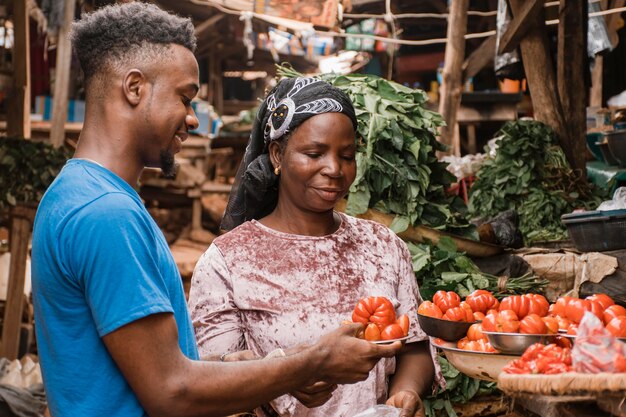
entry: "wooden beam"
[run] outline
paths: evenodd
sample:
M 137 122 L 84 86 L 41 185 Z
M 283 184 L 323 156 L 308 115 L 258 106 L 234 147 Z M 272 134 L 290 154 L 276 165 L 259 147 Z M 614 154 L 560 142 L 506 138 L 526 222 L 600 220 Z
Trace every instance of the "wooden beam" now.
M 59 29 L 57 39 L 57 49 L 54 92 L 52 114 L 52 125 L 50 137 L 52 145 L 57 148 L 61 147 L 64 143 L 65 139 L 65 123 L 67 119 L 68 96 L 71 65 L 71 44 L 68 38 L 70 27 L 74 17 L 75 7 L 75 0 L 64 0 L 64 12 L 63 21 Z
M 11 136 L 27 138 L 31 138 L 30 121 L 30 55 L 29 24 L 26 1 L 22 0 L 13 0 L 13 9 L 14 38 L 13 57 L 13 83 L 8 101 L 7 122 L 7 135 Z
M 494 35 L 485 39 L 469 56 L 464 62 L 462 66 L 463 72 L 463 85 L 470 78 L 474 76 L 485 67 L 494 61 L 494 54 L 496 42 L 496 36 Z
M 17 359 L 19 346 L 20 330 L 24 296 L 24 287 L 29 240 L 36 209 L 28 207 L 14 207 L 10 213 L 11 220 L 10 251 L 11 255 L 9 269 L 9 277 L 3 323 L 2 336 L 2 356 L 11 360 Z
M 541 14 L 543 8 L 544 2 L 543 0 L 527 0 L 511 22 L 499 42 L 498 54 L 500 55 L 504 53 L 511 52 L 519 45 L 520 40 L 524 37 L 528 30 Z
M 561 0 L 559 7 L 558 45 L 557 60 L 557 79 L 559 96 L 562 106 L 566 129 L 566 134 L 560 138 L 562 147 L 572 168 L 579 170 L 583 173 L 582 178 L 586 178 L 586 112 L 588 87 L 587 82 L 589 78 L 587 60 L 587 0 Z
M 520 48 L 526 77 L 532 101 L 535 120 L 543 122 L 552 127 L 560 138 L 565 138 L 566 130 L 561 103 L 559 98 L 547 33 L 545 26 L 543 12 L 532 23 L 532 26 L 520 43 Z M 514 18 L 519 14 L 526 0 L 509 0 Z
M 223 19 L 225 15 L 220 13 L 213 16 L 208 19 L 202 23 L 195 27 L 195 34 L 198 39 L 202 39 L 203 37 L 213 29 L 213 26 Z
M 469 4 L 469 0 L 457 0 L 450 3 L 450 11 L 448 20 L 447 37 L 443 73 L 443 82 L 440 90 L 441 94 L 440 96 L 439 111 L 442 115 L 447 125 L 440 129 L 440 141 L 449 147 L 455 142 L 458 145 L 453 150 L 447 149 L 449 154 L 451 150 L 455 155 L 460 155 L 460 151 L 459 140 L 455 141 L 456 119 L 461 97 L 462 87 L 462 67 L 465 51 L 465 41 L 464 37 L 467 29 L 467 12 Z

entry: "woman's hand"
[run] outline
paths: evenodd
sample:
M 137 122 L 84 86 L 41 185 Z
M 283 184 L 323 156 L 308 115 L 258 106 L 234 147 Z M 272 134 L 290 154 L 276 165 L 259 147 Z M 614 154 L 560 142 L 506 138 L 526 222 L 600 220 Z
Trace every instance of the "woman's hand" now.
M 399 417 L 426 417 L 421 399 L 416 392 L 409 390 L 401 390 L 396 393 L 386 401 L 386 405 L 394 406 L 394 407 L 403 409 L 402 410 Z
M 289 393 L 296 398 L 301 403 L 308 408 L 313 408 L 318 407 L 326 403 L 332 396 L 332 392 L 337 388 L 337 384 L 329 384 L 325 382 L 317 382 L 298 391 Z

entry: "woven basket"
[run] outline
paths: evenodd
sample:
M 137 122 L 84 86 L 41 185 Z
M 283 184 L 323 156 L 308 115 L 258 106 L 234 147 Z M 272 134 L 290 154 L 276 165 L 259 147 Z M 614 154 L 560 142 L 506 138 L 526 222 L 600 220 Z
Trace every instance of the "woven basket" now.
M 525 393 L 548 395 L 589 395 L 608 394 L 612 396 L 616 394 L 621 396 L 626 397 L 626 374 L 622 373 L 609 373 L 587 374 L 572 372 L 555 375 L 541 375 L 511 374 L 501 373 L 498 378 L 498 388 L 508 394 Z

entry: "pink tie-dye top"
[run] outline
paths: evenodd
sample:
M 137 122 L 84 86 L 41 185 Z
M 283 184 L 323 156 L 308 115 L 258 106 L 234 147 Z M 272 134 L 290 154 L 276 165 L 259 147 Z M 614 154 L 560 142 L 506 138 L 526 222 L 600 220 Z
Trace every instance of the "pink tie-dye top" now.
M 321 335 L 338 327 L 343 320 L 350 320 L 353 309 L 360 299 L 372 295 L 384 296 L 392 301 L 398 314 L 408 314 L 411 323 L 409 343 L 428 339 L 417 323 L 417 307 L 421 302 L 407 247 L 390 229 L 379 224 L 338 213 L 343 221 L 335 234 L 319 237 L 288 234 L 273 230 L 256 221 L 249 221 L 215 240 L 199 261 L 193 275 L 189 299 L 189 305 L 201 356 L 215 355 L 249 349 L 261 357 L 278 348 L 288 348 L 304 343 L 314 343 Z M 299 416 L 349 417 L 387 399 L 387 377 L 394 372 L 395 362 L 394 358 L 381 360 L 371 372 L 367 380 L 356 384 L 339 386 L 325 406 L 309 409 L 287 394 L 270 403 L 280 416 Z M 441 374 L 437 370 L 437 380 L 441 382 Z

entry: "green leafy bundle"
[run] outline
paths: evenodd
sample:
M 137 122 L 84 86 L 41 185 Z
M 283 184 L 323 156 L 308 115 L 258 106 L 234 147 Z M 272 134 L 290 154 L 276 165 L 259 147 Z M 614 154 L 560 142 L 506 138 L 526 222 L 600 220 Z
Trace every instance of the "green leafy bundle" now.
M 2 180 L 0 184 L 0 210 L 19 204 L 37 204 L 62 167 L 70 156 L 70 152 L 62 148 L 57 150 L 48 143 L 14 138 L 0 138 L 0 172 L 2 172 Z
M 428 96 L 422 91 L 409 88 L 373 75 L 352 74 L 348 75 L 324 74 L 321 78 L 348 94 L 355 108 L 358 123 L 357 134 L 360 139 L 356 157 L 357 165 L 356 178 L 350 189 L 346 212 L 352 215 L 362 214 L 370 208 L 397 215 L 390 227 L 396 232 L 404 231 L 409 225 L 423 224 L 440 229 L 456 230 L 461 233 L 469 227 L 462 202 L 453 196 L 446 194 L 446 189 L 457 179 L 445 169 L 447 164 L 438 161 L 436 151 L 446 149 L 436 139 L 436 129 L 444 124 L 441 115 L 424 108 Z M 279 75 L 293 77 L 302 75 L 285 66 L 278 68 Z
M 436 246 L 428 244 L 415 244 L 406 242 L 412 257 L 413 268 L 418 282 L 421 295 L 424 300 L 431 300 L 435 292 L 439 290 L 454 291 L 462 297 L 466 296 L 477 289 L 485 289 L 492 292 L 499 299 L 512 294 L 523 294 L 529 292 L 539 292 L 548 284 L 547 280 L 540 279 L 534 275 L 528 274 L 518 277 L 508 277 L 504 280 L 500 277 L 482 272 L 471 259 L 462 253 L 458 252 L 455 243 L 451 238 L 444 235 Z
M 490 218 L 508 209 L 516 210 L 520 219 L 519 227 L 527 245 L 540 240 L 559 240 L 567 237 L 566 230 L 560 219 L 561 215 L 572 212 L 575 208 L 595 209 L 604 197 L 598 189 L 589 185 L 580 174 L 571 169 L 561 148 L 557 145 L 556 136 L 553 130 L 545 124 L 535 121 L 518 121 L 505 124 L 498 134 L 496 157 L 486 161 L 477 173 L 477 178 L 470 190 L 469 210 L 472 215 L 484 218 Z
M 472 378 L 462 373 L 449 363 L 445 358 L 438 356 L 438 360 L 441 367 L 442 373 L 446 381 L 446 390 L 439 389 L 435 394 L 424 399 L 424 406 L 427 417 L 436 417 L 440 416 L 457 417 L 453 404 L 461 404 L 466 403 L 476 396 L 487 395 L 493 393 L 498 392 L 495 382 L 488 382 Z

